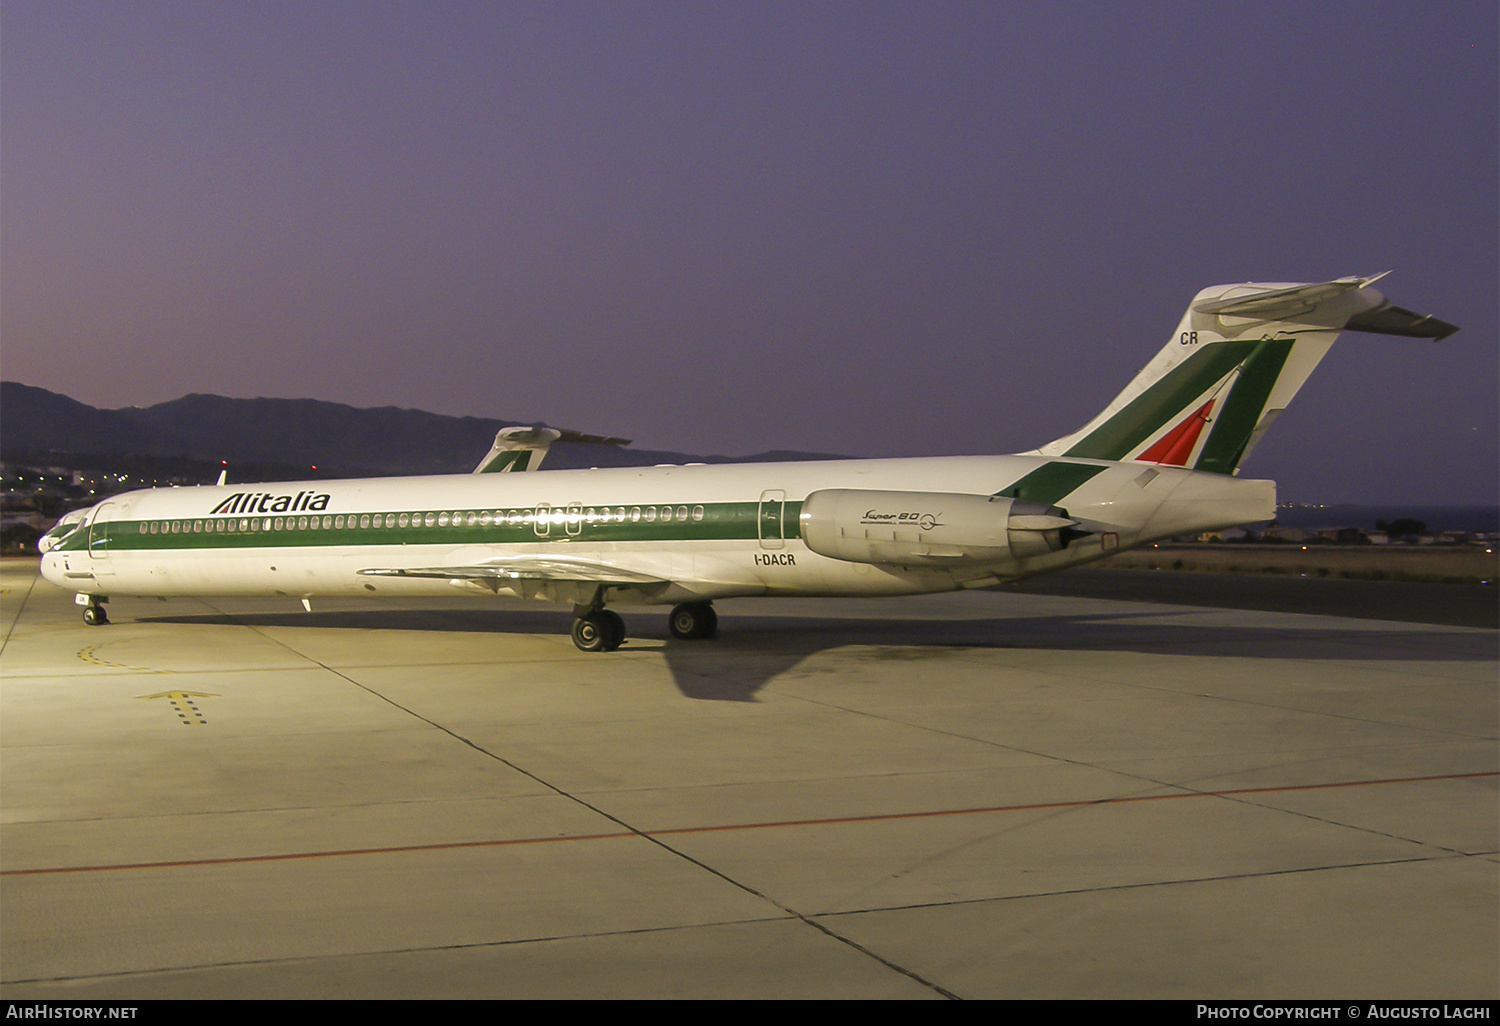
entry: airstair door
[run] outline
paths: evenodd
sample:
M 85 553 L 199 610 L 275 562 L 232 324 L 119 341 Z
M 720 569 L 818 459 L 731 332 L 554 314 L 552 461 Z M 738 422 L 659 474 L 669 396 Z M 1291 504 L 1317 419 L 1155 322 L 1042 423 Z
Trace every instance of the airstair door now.
M 785 510 L 785 490 L 767 490 L 762 492 L 759 502 L 758 513 L 758 533 L 761 549 L 780 549 L 784 547 L 785 538 L 784 514 Z

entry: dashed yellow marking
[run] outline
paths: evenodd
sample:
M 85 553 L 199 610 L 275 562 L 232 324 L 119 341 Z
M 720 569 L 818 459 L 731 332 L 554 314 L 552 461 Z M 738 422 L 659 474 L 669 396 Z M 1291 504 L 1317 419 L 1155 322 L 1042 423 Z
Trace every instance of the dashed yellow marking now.
M 184 725 L 206 725 L 206 720 L 193 701 L 196 697 L 219 697 L 215 694 L 190 692 L 165 692 L 151 695 L 137 697 L 143 700 L 162 698 L 168 699 Z
M 145 668 L 118 663 L 103 659 L 95 654 L 97 650 L 110 642 L 106 642 L 82 648 L 77 654 L 80 659 L 89 663 L 112 669 L 120 669 L 143 673 L 157 674 L 168 672 L 159 669 Z

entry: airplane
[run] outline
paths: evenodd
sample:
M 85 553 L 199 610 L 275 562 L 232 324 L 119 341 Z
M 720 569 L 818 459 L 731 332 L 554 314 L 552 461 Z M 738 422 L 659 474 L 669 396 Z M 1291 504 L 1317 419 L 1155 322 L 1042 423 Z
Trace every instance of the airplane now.
M 1027 453 L 1013 455 L 612 468 L 534 473 L 552 442 L 566 438 L 622 445 L 626 440 L 573 434 L 542 426 L 505 428 L 472 474 L 229 485 L 157 489 L 120 493 L 66 517 L 42 540 L 41 574 L 74 593 L 87 624 L 104 625 L 110 596 L 286 596 L 310 608 L 317 597 L 446 595 L 456 589 L 573 605 L 572 641 L 586 653 L 618 649 L 627 633 L 614 605 L 670 605 L 669 630 L 679 640 L 711 638 L 718 632 L 714 599 L 750 596 L 878 596 L 984 588 L 1088 562 L 1165 538 L 1273 520 L 1276 508 L 1275 482 L 1237 477 L 1242 463 L 1344 330 L 1442 340 L 1458 327 L 1396 306 L 1372 287 L 1378 275 L 1311 283 L 1244 283 L 1209 287 L 1196 294 L 1167 343 L 1109 405 L 1080 429 Z

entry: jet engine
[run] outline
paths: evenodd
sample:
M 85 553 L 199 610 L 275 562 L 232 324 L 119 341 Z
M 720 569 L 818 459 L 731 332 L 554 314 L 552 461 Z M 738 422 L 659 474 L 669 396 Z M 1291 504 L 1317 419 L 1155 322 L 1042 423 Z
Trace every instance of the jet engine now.
M 1063 509 L 1009 498 L 957 493 L 840 489 L 814 491 L 802 502 L 799 533 L 810 550 L 831 558 L 853 562 L 910 566 L 952 566 L 1015 561 L 1062 550 L 1071 539 L 1085 534 Z

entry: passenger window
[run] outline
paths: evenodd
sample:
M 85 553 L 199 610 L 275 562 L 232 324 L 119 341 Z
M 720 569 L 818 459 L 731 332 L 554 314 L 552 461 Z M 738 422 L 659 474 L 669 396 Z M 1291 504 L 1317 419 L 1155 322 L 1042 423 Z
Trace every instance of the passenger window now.
M 370 524 L 370 517 L 367 515 L 361 515 L 359 519 L 359 528 L 368 528 Z
M 657 517 L 657 509 L 653 505 L 645 509 L 644 514 L 644 518 L 647 523 L 651 523 L 655 521 Z
M 639 522 L 641 518 L 642 514 L 640 507 L 632 507 L 630 511 L 630 518 L 631 522 Z
M 691 516 L 694 522 L 699 522 L 703 520 L 705 514 L 704 507 L 700 505 L 693 507 Z

